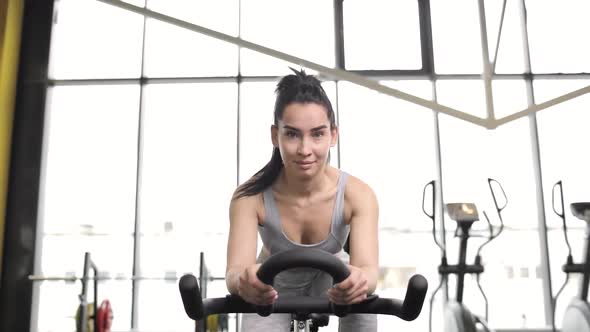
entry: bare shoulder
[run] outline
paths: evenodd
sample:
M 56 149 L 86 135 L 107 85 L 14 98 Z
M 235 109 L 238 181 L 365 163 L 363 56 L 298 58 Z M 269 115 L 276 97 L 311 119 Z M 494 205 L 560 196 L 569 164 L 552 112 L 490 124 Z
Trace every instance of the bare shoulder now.
M 354 209 L 360 208 L 377 207 L 377 198 L 375 193 L 373 189 L 366 183 L 357 177 L 349 174 L 345 190 L 345 199 L 348 204 Z
M 361 199 L 376 199 L 375 193 L 371 187 L 366 183 L 362 180 L 352 175 L 348 175 L 348 179 L 346 183 L 346 188 L 345 195 L 355 201 Z
M 241 187 L 240 185 L 234 192 L 231 199 L 230 206 L 230 213 L 232 214 L 241 215 L 239 214 L 251 215 L 254 213 L 258 215 L 261 207 L 263 204 L 262 193 L 251 195 L 239 195 Z

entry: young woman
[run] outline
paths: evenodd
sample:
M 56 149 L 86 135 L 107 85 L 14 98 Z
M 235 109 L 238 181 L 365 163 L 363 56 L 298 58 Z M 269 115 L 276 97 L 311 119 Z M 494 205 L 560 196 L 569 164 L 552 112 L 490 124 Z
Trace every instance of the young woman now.
M 378 274 L 378 202 L 372 189 L 359 179 L 329 165 L 329 150 L 337 143 L 338 133 L 333 108 L 318 79 L 301 71 L 292 70 L 296 73 L 283 77 L 277 85 L 273 124 L 271 128 L 271 139 L 274 146 L 271 161 L 236 190 L 230 204 L 230 229 L 228 242 L 226 280 L 229 292 L 240 296 L 248 302 L 260 305 L 273 303 L 280 295 L 326 295 L 336 304 L 351 304 L 360 302 L 375 290 Z M 310 247 L 325 250 L 347 262 L 351 273 L 347 279 L 332 288 L 330 275 L 310 268 L 298 268 L 285 271 L 275 277 L 274 287 L 263 283 L 256 277 L 257 269 L 268 256 L 294 247 Z M 289 331 L 290 314 L 272 314 L 267 317 L 248 314 L 243 316 L 241 331 Z M 340 319 L 340 331 L 377 331 L 376 317 L 372 315 L 348 315 Z M 258 234 L 262 237 L 263 247 L 256 259 Z M 343 246 L 350 235 L 350 256 L 343 251 Z

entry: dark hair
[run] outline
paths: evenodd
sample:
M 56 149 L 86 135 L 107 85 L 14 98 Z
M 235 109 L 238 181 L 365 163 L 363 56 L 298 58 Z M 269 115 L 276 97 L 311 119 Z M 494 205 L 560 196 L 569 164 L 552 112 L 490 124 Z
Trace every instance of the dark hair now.
M 294 73 L 283 77 L 278 83 L 275 92 L 277 94 L 274 109 L 274 125 L 278 125 L 278 121 L 282 119 L 285 108 L 292 103 L 315 103 L 325 107 L 330 124 L 331 130 L 336 127 L 334 111 L 330 101 L 321 85 L 320 81 L 316 77 L 306 74 L 304 70 L 298 71 L 289 67 Z M 278 147 L 274 147 L 270 161 L 249 180 L 239 187 L 236 193 L 235 198 L 255 195 L 261 192 L 271 185 L 275 181 L 283 167 L 282 159 Z

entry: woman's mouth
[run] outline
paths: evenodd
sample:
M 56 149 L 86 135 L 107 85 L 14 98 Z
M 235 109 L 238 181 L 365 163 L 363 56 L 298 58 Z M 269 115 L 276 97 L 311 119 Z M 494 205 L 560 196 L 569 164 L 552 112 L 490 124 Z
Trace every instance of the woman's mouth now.
M 314 162 L 312 161 L 297 161 L 296 163 L 299 167 L 300 168 L 306 170 L 311 168 Z

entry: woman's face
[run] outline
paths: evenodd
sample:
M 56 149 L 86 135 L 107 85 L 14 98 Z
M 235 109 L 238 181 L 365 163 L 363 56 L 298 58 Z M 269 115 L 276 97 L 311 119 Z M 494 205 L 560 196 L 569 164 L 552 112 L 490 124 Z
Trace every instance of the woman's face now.
M 287 172 L 307 178 L 314 176 L 323 169 L 326 164 L 330 148 L 336 144 L 337 138 L 337 128 L 331 129 L 325 106 L 314 103 L 292 103 L 285 107 L 282 119 L 278 121 L 278 126 L 272 126 L 271 130 L 273 145 L 279 148 L 285 169 Z

